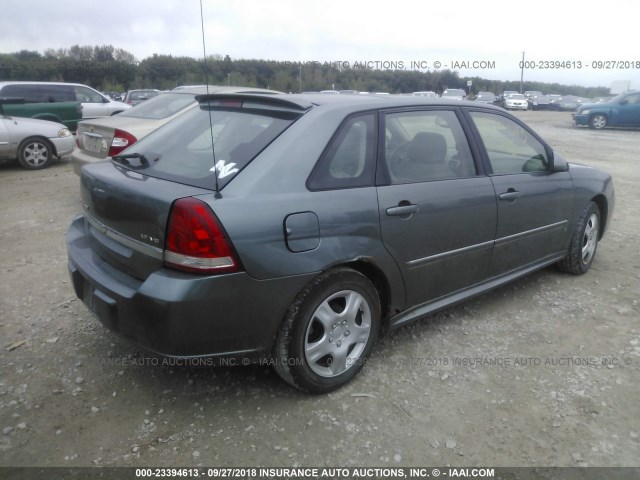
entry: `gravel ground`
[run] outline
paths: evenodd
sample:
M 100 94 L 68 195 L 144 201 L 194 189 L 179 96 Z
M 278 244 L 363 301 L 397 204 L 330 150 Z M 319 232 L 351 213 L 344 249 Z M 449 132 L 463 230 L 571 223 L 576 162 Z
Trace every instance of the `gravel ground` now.
M 64 160 L 43 171 L 28 172 L 13 166 L 0 167 L 0 339 L 0 466 L 313 466 L 324 467 L 429 465 L 486 466 L 640 466 L 640 242 L 640 131 L 615 130 L 572 129 L 569 113 L 523 112 L 518 114 L 567 158 L 606 169 L 614 175 L 617 200 L 615 216 L 589 274 L 577 278 L 550 268 L 385 336 L 378 344 L 368 365 L 354 383 L 326 396 L 308 396 L 290 388 L 267 366 L 188 369 L 154 362 L 104 329 L 74 295 L 67 273 L 64 234 L 73 216 L 79 212 L 78 179 Z

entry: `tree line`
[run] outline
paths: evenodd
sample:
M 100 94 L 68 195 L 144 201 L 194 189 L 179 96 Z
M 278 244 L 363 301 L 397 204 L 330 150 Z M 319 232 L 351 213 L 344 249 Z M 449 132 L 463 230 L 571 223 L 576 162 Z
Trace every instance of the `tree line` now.
M 12 53 L 0 53 L 0 80 L 80 82 L 102 91 L 123 92 L 130 89 L 151 88 L 166 90 L 182 85 L 204 84 L 231 85 L 267 88 L 287 92 L 331 90 L 351 90 L 375 92 L 402 93 L 431 90 L 440 93 L 447 88 L 461 88 L 467 90 L 467 81 L 472 80 L 472 92 L 489 91 L 497 94 L 505 90 L 520 90 L 520 81 L 490 80 L 478 77 L 460 77 L 458 72 L 449 70 L 428 71 L 358 68 L 327 62 L 289 62 L 254 59 L 232 59 L 228 56 L 210 55 L 207 59 L 155 54 L 138 62 L 131 52 L 110 45 L 96 46 L 83 46 L 75 45 L 67 49 L 48 49 L 42 52 L 23 50 Z M 609 93 L 607 87 L 589 87 L 525 81 L 522 89 L 542 91 L 546 93 L 571 94 L 587 97 L 605 96 Z

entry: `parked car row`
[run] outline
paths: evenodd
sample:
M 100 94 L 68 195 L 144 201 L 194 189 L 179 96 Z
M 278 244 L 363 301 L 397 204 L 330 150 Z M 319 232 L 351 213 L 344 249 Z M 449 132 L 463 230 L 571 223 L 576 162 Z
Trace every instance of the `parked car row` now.
M 599 97 L 592 99 L 571 95 L 545 94 L 539 91 L 525 91 L 523 95 L 516 91 L 507 90 L 496 96 L 492 103 L 501 106 L 506 109 L 537 110 L 574 111 L 582 105 L 589 103 L 605 103 L 613 97 Z M 488 99 L 493 95 L 491 92 L 480 92 L 476 95 L 475 100 L 484 103 L 489 103 Z M 525 109 L 522 100 L 526 100 L 527 107 Z
M 81 121 L 72 160 L 74 171 L 79 175 L 83 165 L 108 158 L 118 154 L 154 130 L 196 105 L 196 95 L 208 93 L 283 93 L 263 89 L 213 86 L 198 85 L 178 87 L 168 92 L 152 89 L 133 90 L 126 93 L 125 100 L 136 106 L 133 110 L 128 103 L 100 100 L 114 108 L 123 105 L 126 110 L 117 115 Z M 609 98 L 599 98 L 594 102 L 575 96 L 546 95 L 538 91 L 528 91 L 523 95 L 513 91 L 505 91 L 500 96 L 480 91 L 473 100 L 482 104 L 497 104 L 508 110 L 549 109 L 568 111 L 579 111 L 579 115 L 574 115 L 574 123 L 598 129 L 608 126 L 637 126 L 640 122 L 634 110 L 636 103 L 636 96 Z M 52 82 L 0 82 L 0 114 L 30 116 L 57 122 L 56 133 L 66 127 L 73 132 L 85 102 L 63 102 L 74 92 L 76 100 L 90 100 L 99 94 L 88 87 L 77 84 L 67 84 Z M 36 128 L 37 123 L 32 123 L 34 136 L 40 137 L 45 148 L 38 149 L 42 154 L 38 160 L 27 161 L 19 142 L 13 141 L 2 153 L 4 158 L 10 153 L 26 168 L 45 168 L 54 157 L 70 153 L 52 142 L 50 129 Z M 461 89 L 446 89 L 441 97 L 445 99 L 465 100 L 465 91 Z M 71 119 L 59 116 L 53 111 L 65 108 L 67 104 L 76 110 L 78 117 Z M 418 91 L 407 95 L 415 97 L 437 98 L 437 94 L 432 91 Z M 331 91 L 331 93 L 356 95 L 364 93 L 353 90 Z M 32 114 L 31 109 L 45 107 L 45 113 Z M 600 110 L 581 107 L 592 103 L 601 106 Z M 15 96 L 6 99 L 3 94 Z M 28 124 L 21 122 L 23 127 Z

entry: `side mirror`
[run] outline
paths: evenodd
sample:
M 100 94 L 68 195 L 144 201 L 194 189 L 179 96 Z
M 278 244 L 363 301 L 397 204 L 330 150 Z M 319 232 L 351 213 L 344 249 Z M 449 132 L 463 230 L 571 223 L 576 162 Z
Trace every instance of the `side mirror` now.
M 547 148 L 547 157 L 549 161 L 549 171 L 552 173 L 568 171 L 569 167 L 568 162 L 562 157 L 554 152 L 551 148 Z
M 628 101 L 627 99 L 623 99 L 618 103 L 621 105 L 625 105 L 629 102 Z

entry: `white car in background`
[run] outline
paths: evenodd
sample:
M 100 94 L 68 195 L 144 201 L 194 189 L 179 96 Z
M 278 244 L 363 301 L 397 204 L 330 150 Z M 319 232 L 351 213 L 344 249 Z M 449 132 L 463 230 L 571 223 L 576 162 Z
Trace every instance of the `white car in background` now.
M 412 93 L 412 96 L 419 96 L 431 98 L 437 98 L 437 94 L 433 91 L 417 91 Z
M 503 103 L 503 107 L 508 110 L 528 110 L 528 103 L 527 99 L 523 94 L 517 93 L 509 93 L 504 99 Z
M 460 89 L 445 89 L 440 97 L 451 100 L 453 99 L 458 100 L 464 100 L 466 96 L 466 94 L 464 90 Z
M 63 124 L 45 120 L 8 116 L 0 114 L 0 164 L 8 160 L 16 159 L 23 168 L 31 170 L 41 169 L 49 166 L 55 157 L 60 157 L 70 154 L 74 148 L 74 140 L 71 132 Z
M 167 93 L 162 93 L 141 103 L 118 115 L 79 122 L 76 137 L 77 147 L 72 154 L 71 159 L 74 171 L 79 175 L 83 166 L 87 164 L 107 159 L 119 153 L 161 126 L 187 111 L 197 106 L 195 96 L 210 93 L 253 93 L 282 94 L 278 91 L 248 87 L 220 86 L 200 86 L 178 87 Z

